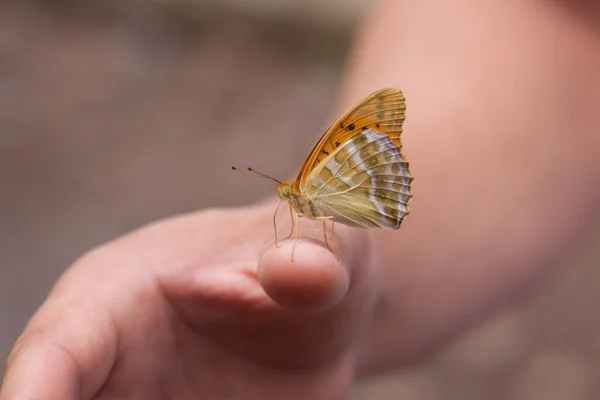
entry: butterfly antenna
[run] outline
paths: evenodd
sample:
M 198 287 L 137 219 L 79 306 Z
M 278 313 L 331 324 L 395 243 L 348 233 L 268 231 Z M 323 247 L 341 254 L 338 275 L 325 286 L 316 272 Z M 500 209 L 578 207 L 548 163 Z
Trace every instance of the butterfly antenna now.
M 248 166 L 247 171 L 242 170 L 237 168 L 233 166 L 231 166 L 231 169 L 237 171 L 245 173 L 252 173 L 263 177 L 274 181 L 279 184 L 283 183 L 282 182 L 272 177 L 265 174 L 259 172 L 249 167 Z

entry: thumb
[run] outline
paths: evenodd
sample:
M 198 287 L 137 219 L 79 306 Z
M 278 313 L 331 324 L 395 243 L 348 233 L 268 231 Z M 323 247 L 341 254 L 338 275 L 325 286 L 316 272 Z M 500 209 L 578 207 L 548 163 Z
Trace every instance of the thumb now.
M 338 305 L 347 295 L 355 279 L 373 264 L 371 251 L 370 238 L 366 230 L 346 227 L 335 223 L 335 237 L 328 240 L 335 252 L 330 251 L 324 241 L 323 224 L 312 221 L 301 221 L 310 226 L 309 232 L 299 235 L 298 239 L 291 238 L 281 242 L 278 247 L 270 246 L 261 255 L 258 266 L 259 280 L 265 291 L 275 302 L 287 309 L 321 311 Z M 331 238 L 331 223 L 327 222 L 327 235 Z

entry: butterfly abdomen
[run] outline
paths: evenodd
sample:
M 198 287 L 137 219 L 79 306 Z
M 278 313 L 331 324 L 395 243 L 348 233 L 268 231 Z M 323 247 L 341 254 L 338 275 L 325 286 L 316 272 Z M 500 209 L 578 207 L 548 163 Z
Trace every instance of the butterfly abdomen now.
M 332 215 L 327 215 L 321 207 L 319 207 L 319 201 L 310 198 L 303 194 L 295 194 L 293 193 L 290 199 L 290 203 L 294 211 L 298 214 L 310 219 L 314 219 Z

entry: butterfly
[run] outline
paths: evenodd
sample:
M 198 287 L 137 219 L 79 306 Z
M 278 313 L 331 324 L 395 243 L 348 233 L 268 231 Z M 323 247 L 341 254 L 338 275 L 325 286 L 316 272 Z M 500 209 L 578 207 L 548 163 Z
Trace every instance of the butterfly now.
M 386 88 L 377 91 L 364 98 L 348 110 L 326 131 L 308 156 L 294 181 L 277 181 L 276 192 L 281 201 L 288 201 L 292 222 L 292 228 L 288 237 L 298 238 L 297 231 L 298 216 L 323 221 L 325 243 L 330 251 L 338 257 L 328 239 L 326 221 L 331 220 L 333 240 L 335 222 L 356 228 L 371 229 L 375 228 L 398 229 L 410 211 L 409 203 L 412 198 L 411 186 L 413 179 L 409 169 L 409 164 L 402 153 L 401 137 L 406 108 L 404 94 L 397 88 Z M 292 249 L 292 262 L 295 245 Z M 251 172 L 257 172 L 248 167 Z

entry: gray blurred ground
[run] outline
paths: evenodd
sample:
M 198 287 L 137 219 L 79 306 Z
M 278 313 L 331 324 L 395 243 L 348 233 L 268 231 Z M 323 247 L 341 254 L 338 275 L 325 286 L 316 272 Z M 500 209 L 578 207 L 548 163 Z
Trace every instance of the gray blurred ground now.
M 366 1 L 331 2 L 319 21 L 313 21 L 318 1 L 294 0 L 274 9 L 271 1 L 205 1 L 205 8 L 192 1 L 156 2 L 153 9 L 132 1 L 81 8 L 66 0 L 25 7 L 11 1 L 0 8 L 0 286 L 0 357 L 4 358 L 27 319 L 42 302 L 53 282 L 74 258 L 91 247 L 155 219 L 204 207 L 242 204 L 256 200 L 273 190 L 270 184 L 232 174 L 229 164 L 248 165 L 280 177 L 293 174 L 327 123 L 350 32 Z M 357 386 L 351 399 L 463 400 L 478 399 L 595 399 L 599 397 L 600 345 L 599 234 L 568 270 L 554 279 L 534 298 L 465 336 L 433 360 L 411 371 L 374 379 Z

